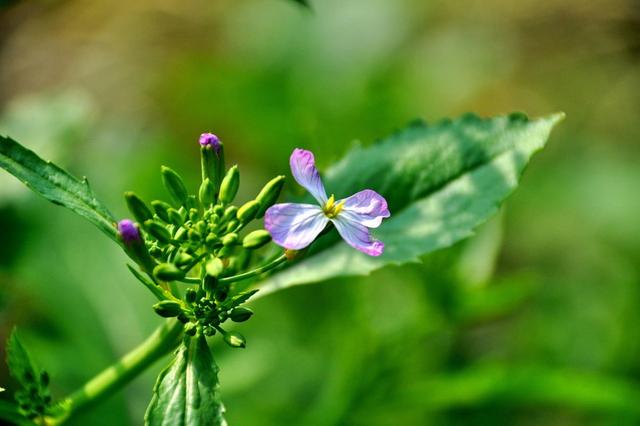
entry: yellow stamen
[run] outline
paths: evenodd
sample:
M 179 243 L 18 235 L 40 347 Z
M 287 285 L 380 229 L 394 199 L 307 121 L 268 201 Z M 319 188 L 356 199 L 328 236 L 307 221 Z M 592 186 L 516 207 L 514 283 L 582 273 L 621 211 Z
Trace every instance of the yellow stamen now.
M 327 201 L 323 207 L 323 211 L 325 215 L 329 218 L 334 218 L 340 213 L 344 206 L 346 200 L 342 201 L 335 205 L 335 196 L 332 194 Z

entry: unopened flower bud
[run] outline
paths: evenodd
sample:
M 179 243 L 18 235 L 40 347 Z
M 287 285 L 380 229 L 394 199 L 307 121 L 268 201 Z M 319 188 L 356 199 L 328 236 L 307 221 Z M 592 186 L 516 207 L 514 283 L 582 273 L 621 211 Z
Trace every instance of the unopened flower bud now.
M 225 229 L 226 232 L 233 232 L 238 227 L 239 223 L 236 219 L 232 220 L 228 223 L 226 228 Z
M 203 280 L 203 289 L 206 293 L 211 294 L 215 292 L 218 286 L 217 285 L 218 281 L 217 278 L 209 275 L 206 275 Z
M 151 219 L 153 215 L 151 211 L 147 206 L 142 199 L 138 197 L 135 193 L 131 192 L 125 192 L 125 200 L 129 210 L 134 217 L 139 223 L 143 223 L 147 220 Z
M 230 346 L 236 348 L 245 348 L 246 346 L 246 341 L 244 337 L 240 334 L 236 332 L 227 332 L 224 336 L 224 341 Z
M 267 209 L 273 205 L 277 200 L 281 192 L 285 182 L 285 176 L 281 175 L 273 179 L 266 184 L 260 192 L 256 198 L 256 199 L 260 204 L 260 208 L 257 213 L 256 217 L 261 218 L 263 217 Z
M 184 222 L 184 218 L 177 209 L 170 208 L 168 211 L 169 219 L 170 223 L 171 223 L 177 226 L 181 226 Z
M 211 258 L 206 264 L 205 269 L 208 276 L 214 277 L 216 278 L 223 272 L 224 268 L 223 262 L 218 258 Z
M 256 200 L 251 200 L 239 208 L 236 215 L 237 218 L 240 223 L 245 224 L 249 222 L 255 218 L 257 214 L 260 209 L 260 203 Z
M 223 144 L 217 136 L 211 133 L 203 133 L 200 137 L 199 142 L 201 146 L 201 157 L 202 179 L 209 178 L 212 182 L 217 190 L 221 182 L 225 167 L 224 162 L 224 149 Z
M 214 296 L 215 300 L 219 302 L 224 302 L 227 298 L 229 294 L 229 286 L 227 285 L 221 284 L 223 285 L 218 285 L 215 287 Z
M 251 309 L 243 307 L 237 307 L 231 311 L 229 316 L 233 322 L 242 322 L 246 321 L 251 318 L 252 314 L 253 316 L 253 312 Z
M 240 179 L 239 171 L 237 165 L 235 165 L 228 170 L 221 183 L 219 197 L 222 203 L 227 204 L 232 202 L 236 195 L 239 187 Z
M 236 217 L 238 211 L 238 207 L 234 206 L 229 206 L 224 210 L 223 219 L 224 220 L 229 220 Z
M 235 244 L 238 240 L 238 234 L 234 233 L 232 233 L 225 235 L 222 239 L 222 244 L 225 246 L 230 246 Z
M 199 144 L 204 147 L 211 147 L 214 151 L 218 152 L 222 147 L 220 140 L 215 134 L 211 133 L 201 133 L 199 140 Z
M 165 187 L 176 204 L 183 205 L 187 204 L 188 194 L 185 186 L 181 177 L 174 171 L 166 166 L 162 166 L 161 171 L 163 183 Z
M 140 265 L 148 272 L 152 270 L 155 264 L 141 236 L 138 226 L 129 219 L 123 219 L 118 224 L 118 233 L 120 238 L 124 244 L 124 248 L 128 255 Z
M 197 297 L 197 292 L 193 289 L 190 288 L 185 291 L 185 301 L 190 304 L 192 304 L 196 301 Z
M 162 263 L 153 268 L 153 275 L 158 279 L 162 281 L 170 281 L 179 280 L 185 277 L 185 272 L 179 269 L 175 264 L 171 263 Z
M 156 313 L 161 316 L 167 318 L 171 317 L 175 317 L 181 314 L 182 312 L 181 304 L 179 302 L 167 300 L 163 300 L 153 305 L 153 308 Z
M 152 220 L 148 220 L 143 224 L 148 233 L 159 241 L 163 243 L 168 243 L 171 239 L 171 235 L 169 231 L 161 224 Z
M 193 257 L 190 255 L 186 253 L 181 251 L 175 256 L 174 261 L 176 265 L 180 266 L 184 266 L 189 264 L 193 261 Z
M 127 246 L 131 246 L 133 244 L 141 242 L 141 236 L 138 228 L 135 223 L 128 219 L 122 219 L 118 224 L 118 232 L 121 239 Z
M 151 202 L 152 207 L 154 211 L 159 218 L 166 223 L 172 223 L 169 213 L 169 209 L 171 209 L 170 205 L 160 200 L 156 200 Z
M 199 189 L 199 199 L 202 205 L 206 208 L 215 202 L 216 193 L 216 189 L 214 184 L 209 178 L 205 178 L 202 183 Z
M 197 327 L 195 323 L 189 322 L 184 327 L 184 333 L 189 336 L 193 336 L 195 335 L 197 331 Z
M 190 229 L 188 232 L 188 236 L 189 240 L 196 242 L 200 241 L 202 237 L 200 233 L 194 229 Z
M 271 236 L 269 232 L 265 230 L 256 230 L 246 235 L 243 240 L 242 244 L 244 248 L 249 249 L 257 249 L 262 247 L 271 241 Z
M 218 240 L 218 236 L 214 233 L 209 233 L 206 238 L 204 242 L 208 245 L 206 246 L 211 246 L 215 244 Z
M 221 216 L 224 214 L 224 207 L 220 205 L 216 205 L 213 210 L 214 215 Z

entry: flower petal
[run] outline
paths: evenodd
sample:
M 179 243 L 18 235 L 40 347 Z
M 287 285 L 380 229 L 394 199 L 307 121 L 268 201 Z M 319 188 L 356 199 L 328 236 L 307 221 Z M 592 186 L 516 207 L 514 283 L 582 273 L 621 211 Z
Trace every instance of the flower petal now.
M 384 250 L 384 245 L 382 242 L 372 239 L 369 229 L 365 226 L 357 222 L 351 220 L 344 216 L 340 215 L 338 217 L 332 220 L 332 221 L 342 238 L 350 245 L 360 251 L 371 256 L 380 256 Z
M 320 175 L 315 165 L 315 161 L 313 153 L 309 151 L 297 148 L 293 152 L 290 158 L 290 165 L 292 173 L 296 181 L 302 186 L 309 191 L 320 204 L 326 203 L 327 197 Z
M 372 190 L 366 189 L 355 194 L 345 199 L 345 203 L 342 211 L 339 215 L 343 215 L 352 222 L 357 222 L 369 228 L 377 228 L 381 223 L 384 218 L 388 218 L 390 215 L 387 202 L 384 197 Z
M 301 249 L 306 247 L 312 243 L 318 235 L 325 227 L 328 222 L 320 207 L 316 205 L 306 204 L 285 203 L 271 206 L 266 212 L 264 221 L 266 229 L 271 235 L 274 242 L 279 245 L 288 249 Z

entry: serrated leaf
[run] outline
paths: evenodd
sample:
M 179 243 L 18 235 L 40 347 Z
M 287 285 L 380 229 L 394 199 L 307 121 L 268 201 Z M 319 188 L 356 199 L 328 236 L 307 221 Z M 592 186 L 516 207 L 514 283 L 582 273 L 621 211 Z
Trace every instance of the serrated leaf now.
M 40 375 L 28 352 L 19 339 L 17 330 L 14 328 L 7 342 L 7 363 L 10 373 L 18 382 L 21 386 L 26 387 L 30 384 L 34 383 L 36 378 Z
M 385 253 L 379 257 L 366 256 L 342 242 L 334 231 L 315 244 L 308 258 L 272 276 L 261 287 L 260 297 L 283 288 L 344 276 L 364 275 L 390 264 L 400 264 L 417 261 L 421 255 L 449 246 L 473 234 L 474 229 L 494 214 L 498 207 L 517 186 L 520 176 L 532 155 L 544 146 L 552 128 L 564 115 L 559 114 L 531 121 L 521 113 L 489 119 L 482 119 L 473 115 L 467 115 L 452 121 L 443 121 L 433 126 L 415 124 L 370 147 L 355 147 L 338 163 L 326 172 L 324 179 L 326 190 L 341 199 L 365 188 L 374 189 L 386 198 L 392 215 L 373 235 L 385 243 Z
M 111 214 L 97 199 L 86 178 L 80 180 L 54 164 L 42 159 L 36 154 L 12 139 L 7 137 L 0 136 L 0 167 L 6 170 L 17 178 L 34 191 L 55 204 L 64 206 L 88 220 L 95 225 L 113 240 L 118 241 L 115 225 L 115 220 Z
M 254 290 L 245 291 L 240 293 L 225 301 L 222 305 L 225 309 L 229 309 L 240 305 L 247 301 L 260 290 L 258 289 L 252 289 Z
M 214 361 L 204 336 L 200 335 L 188 339 L 177 351 L 172 363 L 160 374 L 155 385 L 153 397 L 145 415 L 145 425 L 150 426 L 217 426 L 226 425 L 223 415 L 224 407 L 219 396 L 218 368 Z

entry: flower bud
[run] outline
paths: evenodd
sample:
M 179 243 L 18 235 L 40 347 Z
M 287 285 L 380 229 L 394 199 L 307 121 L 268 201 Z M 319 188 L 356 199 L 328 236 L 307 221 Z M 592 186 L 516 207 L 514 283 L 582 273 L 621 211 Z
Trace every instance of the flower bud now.
M 243 307 L 237 307 L 231 311 L 229 316 L 233 322 L 242 322 L 246 321 L 251 318 L 252 314 L 253 316 L 253 312 L 251 309 Z
M 217 278 L 209 275 L 206 275 L 204 278 L 202 287 L 205 292 L 209 294 L 211 294 L 215 292 L 218 287 L 217 285 L 218 281 Z
M 171 317 L 175 317 L 181 314 L 182 312 L 181 304 L 178 302 L 169 300 L 165 300 L 157 303 L 153 305 L 153 308 L 156 313 L 161 316 L 167 318 Z
M 169 213 L 170 208 L 171 210 L 171 206 L 163 201 L 156 200 L 151 202 L 152 207 L 154 211 L 159 218 L 166 223 L 172 223 Z
M 177 226 L 181 226 L 184 222 L 184 218 L 177 209 L 170 208 L 168 211 L 169 218 L 170 222 L 171 223 Z
M 219 187 L 225 167 L 224 162 L 224 148 L 223 144 L 217 136 L 211 133 L 203 133 L 200 137 L 199 142 L 201 146 L 201 157 L 202 179 L 209 178 L 214 184 L 216 191 Z
M 224 334 L 224 341 L 230 346 L 236 348 L 245 348 L 246 346 L 246 341 L 244 337 L 240 334 L 236 332 L 228 332 Z
M 118 232 L 121 239 L 125 244 L 125 245 L 129 246 L 142 241 L 140 233 L 138 228 L 135 223 L 128 219 L 122 219 L 118 224 Z
M 267 209 L 273 205 L 277 200 L 281 192 L 285 182 L 285 176 L 281 175 L 273 179 L 266 184 L 260 192 L 256 198 L 256 199 L 260 204 L 260 208 L 257 213 L 256 217 L 261 218 L 263 217 Z
M 180 266 L 184 266 L 189 264 L 193 261 L 193 257 L 190 255 L 186 253 L 181 251 L 175 256 L 174 261 L 176 265 Z
M 229 285 L 225 285 L 223 284 L 221 285 L 217 285 L 214 290 L 213 294 L 216 301 L 220 302 L 224 302 L 227 298 L 229 294 Z
M 205 207 L 209 206 L 215 202 L 216 193 L 216 189 L 214 184 L 209 178 L 205 178 L 202 183 L 199 189 L 199 199 L 201 204 Z
M 223 262 L 218 258 L 213 257 L 206 264 L 205 268 L 207 275 L 216 278 L 223 272 L 224 268 Z
M 184 328 L 184 333 L 189 336 L 193 336 L 195 335 L 197 331 L 197 327 L 195 323 L 190 322 L 186 324 Z
M 240 179 L 239 171 L 237 165 L 235 165 L 228 170 L 221 183 L 219 196 L 220 200 L 223 204 L 227 204 L 232 202 L 236 195 L 239 187 Z
M 185 277 L 185 272 L 179 269 L 175 264 L 169 263 L 162 263 L 153 268 L 153 276 L 162 281 L 170 281 L 179 280 Z
M 143 200 L 138 197 L 135 193 L 131 192 L 126 192 L 124 196 L 125 196 L 125 200 L 129 210 L 134 217 L 139 223 L 143 223 L 147 220 L 151 219 L 153 215 L 149 208 L 146 205 Z
M 155 264 L 142 238 L 137 225 L 127 218 L 118 222 L 118 233 L 121 240 L 123 241 L 125 250 L 129 256 L 144 268 L 148 272 L 152 270 Z
M 185 186 L 181 177 L 174 171 L 166 166 L 162 166 L 161 171 L 163 183 L 165 187 L 176 204 L 183 205 L 187 204 L 188 194 Z
M 205 241 L 206 245 L 208 246 L 212 246 L 217 242 L 218 238 L 218 236 L 214 233 L 209 233 L 206 238 Z
M 226 229 L 225 227 L 225 232 L 230 233 L 228 232 L 233 232 L 238 227 L 239 223 L 236 219 L 232 220 L 228 223 Z
M 223 219 L 224 220 L 229 220 L 236 217 L 238 210 L 239 209 L 235 206 L 229 206 L 224 210 Z
M 271 241 L 271 236 L 269 232 L 265 230 L 256 230 L 246 235 L 243 240 L 242 244 L 244 248 L 249 249 L 257 249 L 262 247 Z
M 197 292 L 193 289 L 190 288 L 185 291 L 185 301 L 190 304 L 193 304 L 197 299 Z
M 236 215 L 237 218 L 240 223 L 245 224 L 249 222 L 255 218 L 257 214 L 261 207 L 259 202 L 256 200 L 251 200 L 239 208 Z
M 232 233 L 225 235 L 222 239 L 222 244 L 225 246 L 230 246 L 235 244 L 238 240 L 238 234 L 234 233 Z
M 165 227 L 159 223 L 152 220 L 148 220 L 143 224 L 148 233 L 159 241 L 163 243 L 167 243 L 171 241 L 171 235 Z

